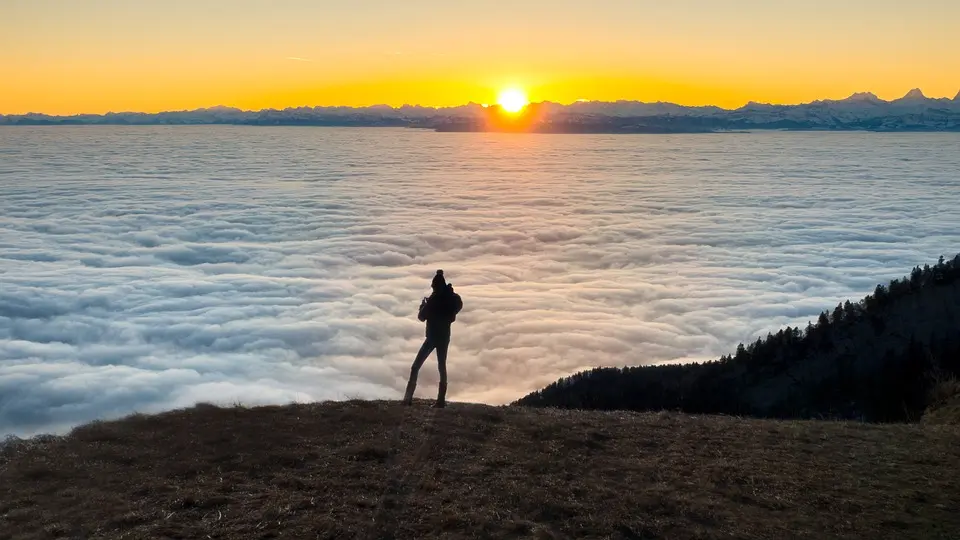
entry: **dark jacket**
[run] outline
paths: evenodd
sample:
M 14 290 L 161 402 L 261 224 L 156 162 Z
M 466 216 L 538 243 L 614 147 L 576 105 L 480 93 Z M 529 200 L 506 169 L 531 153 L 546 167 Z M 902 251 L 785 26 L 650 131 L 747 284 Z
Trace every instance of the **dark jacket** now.
M 452 286 L 448 286 L 440 291 L 434 293 L 421 305 L 418 315 L 418 320 L 426 322 L 426 337 L 430 339 L 449 339 L 451 325 L 462 308 L 462 301 L 459 295 L 454 292 Z

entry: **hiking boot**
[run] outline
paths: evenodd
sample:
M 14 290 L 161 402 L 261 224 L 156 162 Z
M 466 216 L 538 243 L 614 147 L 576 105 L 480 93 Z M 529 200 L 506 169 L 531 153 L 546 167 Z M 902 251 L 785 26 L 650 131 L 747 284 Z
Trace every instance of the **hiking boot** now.
M 442 408 L 445 403 L 445 398 L 447 391 L 447 384 L 445 381 L 441 381 L 438 386 L 437 403 L 440 403 Z
M 447 406 L 446 405 L 445 401 L 437 401 L 433 406 L 433 408 L 444 408 Z

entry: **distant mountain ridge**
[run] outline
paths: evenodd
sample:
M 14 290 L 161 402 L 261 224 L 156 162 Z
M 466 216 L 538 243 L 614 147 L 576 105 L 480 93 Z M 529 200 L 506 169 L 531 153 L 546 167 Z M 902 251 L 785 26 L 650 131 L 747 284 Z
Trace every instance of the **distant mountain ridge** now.
M 650 103 L 637 101 L 579 101 L 569 104 L 542 102 L 528 107 L 538 111 L 540 118 L 530 131 L 557 132 L 703 132 L 752 129 L 905 131 L 960 131 L 960 91 L 954 99 L 926 97 L 920 89 L 913 89 L 901 98 L 886 101 L 869 92 L 859 92 L 840 100 L 821 100 L 795 105 L 781 105 L 752 102 L 733 110 L 714 106 L 689 106 L 663 102 Z M 36 113 L 0 116 L 0 125 L 140 125 L 161 124 L 314 125 L 373 127 L 405 127 L 435 129 L 442 131 L 482 131 L 492 129 L 483 121 L 499 108 L 469 103 L 454 107 L 427 107 L 418 105 L 353 107 L 337 106 L 296 107 L 247 111 L 231 107 L 219 106 L 192 110 L 151 113 L 126 112 L 59 116 Z

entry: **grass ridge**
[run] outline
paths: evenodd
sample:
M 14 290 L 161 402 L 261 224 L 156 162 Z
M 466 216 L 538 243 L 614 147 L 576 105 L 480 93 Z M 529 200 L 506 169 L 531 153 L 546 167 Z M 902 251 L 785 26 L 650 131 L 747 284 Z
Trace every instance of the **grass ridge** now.
M 140 415 L 78 427 L 66 436 L 15 441 L 0 448 L 0 539 L 83 538 L 729 538 L 960 538 L 960 479 L 955 466 L 960 458 L 960 432 L 954 426 L 763 420 L 721 416 L 494 407 L 457 403 L 444 410 L 429 409 L 427 401 L 405 408 L 395 401 L 351 401 L 246 408 L 205 405 L 151 416 Z

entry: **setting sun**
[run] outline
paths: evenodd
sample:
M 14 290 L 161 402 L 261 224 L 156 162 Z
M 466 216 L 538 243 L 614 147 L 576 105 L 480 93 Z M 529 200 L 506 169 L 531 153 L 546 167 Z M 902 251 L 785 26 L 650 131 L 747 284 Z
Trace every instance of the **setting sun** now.
M 506 111 L 512 113 L 517 113 L 527 106 L 529 102 L 524 91 L 517 89 L 506 89 L 499 94 L 498 99 L 498 104 Z

